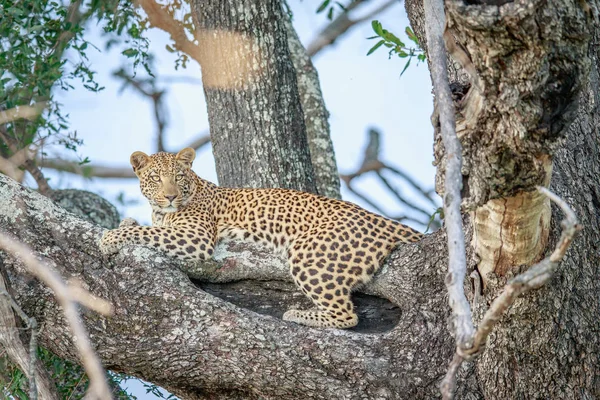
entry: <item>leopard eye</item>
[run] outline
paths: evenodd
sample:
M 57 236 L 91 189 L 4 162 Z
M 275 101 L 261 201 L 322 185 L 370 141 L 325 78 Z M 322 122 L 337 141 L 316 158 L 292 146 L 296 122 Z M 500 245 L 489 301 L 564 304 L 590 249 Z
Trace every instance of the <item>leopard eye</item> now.
M 181 182 L 179 181 L 183 180 L 184 176 L 184 174 L 177 174 L 175 178 L 176 182 Z
M 157 182 L 161 181 L 160 180 L 160 176 L 156 175 L 151 175 L 150 177 L 152 181 Z

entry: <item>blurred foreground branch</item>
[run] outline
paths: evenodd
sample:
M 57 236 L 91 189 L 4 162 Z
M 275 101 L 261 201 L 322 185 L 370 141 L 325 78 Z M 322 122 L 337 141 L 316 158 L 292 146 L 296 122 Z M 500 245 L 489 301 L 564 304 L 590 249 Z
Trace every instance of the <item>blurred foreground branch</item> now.
M 104 315 L 112 315 L 112 306 L 107 302 L 92 295 L 78 286 L 73 287 L 66 284 L 62 279 L 50 266 L 39 261 L 28 246 L 17 241 L 7 234 L 0 232 L 0 247 L 10 255 L 21 260 L 23 265 L 28 272 L 39 279 L 52 289 L 58 302 L 61 307 L 75 337 L 74 341 L 79 351 L 84 368 L 90 380 L 89 393 L 94 395 L 98 399 L 111 399 L 110 390 L 106 382 L 105 373 L 99 360 L 92 348 L 86 331 L 79 315 L 76 301 L 90 309 Z M 33 365 L 29 369 L 23 367 L 21 359 L 13 359 L 25 371 L 29 371 L 30 385 L 35 387 L 34 380 Z M 29 364 L 35 363 L 34 350 L 30 352 Z M 35 321 L 32 325 L 32 336 L 35 329 Z M 26 319 L 25 322 L 32 322 Z
M 326 47 L 332 44 L 354 26 L 367 21 L 371 21 L 374 17 L 388 9 L 393 5 L 400 2 L 397 0 L 389 0 L 384 2 L 373 10 L 361 17 L 354 19 L 349 18 L 348 14 L 357 7 L 368 2 L 364 0 L 354 0 L 346 7 L 344 12 L 339 15 L 319 32 L 315 38 L 307 45 L 307 53 L 311 57 L 316 55 Z
M 445 14 L 443 0 L 423 0 L 426 34 L 428 46 L 428 54 L 435 97 L 435 111 L 439 117 L 439 123 L 445 151 L 446 170 L 445 172 L 443 201 L 448 250 L 448 272 L 445 280 L 448 293 L 449 304 L 452 310 L 452 323 L 458 351 L 465 351 L 472 347 L 474 331 L 471 309 L 464 291 L 464 282 L 466 275 L 466 253 L 461 211 L 462 169 L 462 147 L 455 130 L 455 111 L 449 85 L 447 70 L 447 55 L 443 38 L 443 34 L 445 26 Z

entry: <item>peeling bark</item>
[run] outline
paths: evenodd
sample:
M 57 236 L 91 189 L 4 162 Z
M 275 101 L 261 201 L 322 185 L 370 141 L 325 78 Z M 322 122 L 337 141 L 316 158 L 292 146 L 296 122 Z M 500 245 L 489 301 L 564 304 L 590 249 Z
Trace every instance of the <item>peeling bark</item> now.
M 481 260 L 478 266 L 486 284 L 483 300 L 473 307 L 476 320 L 480 319 L 488 306 L 511 277 L 543 255 L 547 244 L 554 245 L 560 228 L 555 225 L 561 219 L 555 212 L 549 225 L 547 204 L 529 191 L 536 184 L 548 185 L 553 170 L 551 189 L 572 205 L 584 228 L 551 284 L 518 300 L 494 331 L 484 353 L 476 362 L 476 379 L 486 398 L 597 398 L 600 394 L 599 339 L 592 333 L 598 329 L 597 315 L 600 310 L 597 277 L 599 272 L 600 206 L 597 176 L 600 166 L 598 101 L 599 71 L 598 28 L 591 16 L 598 11 L 598 2 L 521 1 L 507 2 L 503 6 L 475 5 L 494 1 L 477 2 L 446 1 L 451 40 L 469 56 L 463 70 L 456 62 L 449 68 L 457 111 L 457 126 L 464 149 L 465 165 L 463 169 L 465 208 L 473 211 L 474 246 Z M 405 4 L 416 33 L 424 38 L 420 1 L 408 0 Z M 443 191 L 444 150 L 436 129 L 435 153 L 438 166 L 437 189 Z M 464 72 L 468 69 L 477 71 L 475 77 Z
M 282 7 L 279 0 L 260 1 L 256 0 L 195 0 L 191 4 L 196 26 L 196 35 L 201 49 L 200 60 L 205 94 L 207 103 L 213 149 L 215 156 L 217 174 L 221 185 L 231 187 L 284 187 L 317 193 L 307 139 L 303 112 L 299 97 L 295 71 L 289 51 Z

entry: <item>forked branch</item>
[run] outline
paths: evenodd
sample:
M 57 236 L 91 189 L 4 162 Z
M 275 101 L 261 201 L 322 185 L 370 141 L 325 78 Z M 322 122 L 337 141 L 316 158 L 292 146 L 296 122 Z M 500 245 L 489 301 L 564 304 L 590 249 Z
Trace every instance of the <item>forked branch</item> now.
M 533 266 L 523 273 L 510 280 L 500 295 L 494 301 L 486 312 L 473 337 L 473 346 L 468 349 L 462 349 L 458 347 L 442 384 L 442 394 L 444 399 L 452 399 L 456 384 L 456 373 L 464 360 L 469 360 L 481 353 L 484 347 L 488 337 L 494 326 L 511 306 L 519 296 L 533 289 L 537 289 L 545 284 L 550 280 L 563 258 L 575 235 L 581 228 L 575 214 L 564 201 L 544 187 L 536 187 L 539 191 L 548 197 L 559 206 L 565 215 L 565 219 L 561 223 L 563 230 L 560 239 L 551 255 Z

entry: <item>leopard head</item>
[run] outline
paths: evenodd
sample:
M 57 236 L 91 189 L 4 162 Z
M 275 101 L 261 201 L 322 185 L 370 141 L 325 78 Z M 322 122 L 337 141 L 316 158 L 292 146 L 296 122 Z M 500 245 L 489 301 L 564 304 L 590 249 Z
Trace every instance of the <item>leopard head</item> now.
M 138 150 L 131 155 L 130 160 L 133 169 L 140 181 L 141 192 L 149 201 L 154 210 L 164 213 L 171 213 L 186 205 L 196 192 L 197 186 L 195 174 L 191 169 L 192 163 L 195 157 L 195 151 L 191 148 L 186 148 L 175 154 L 161 152 L 150 156 Z

